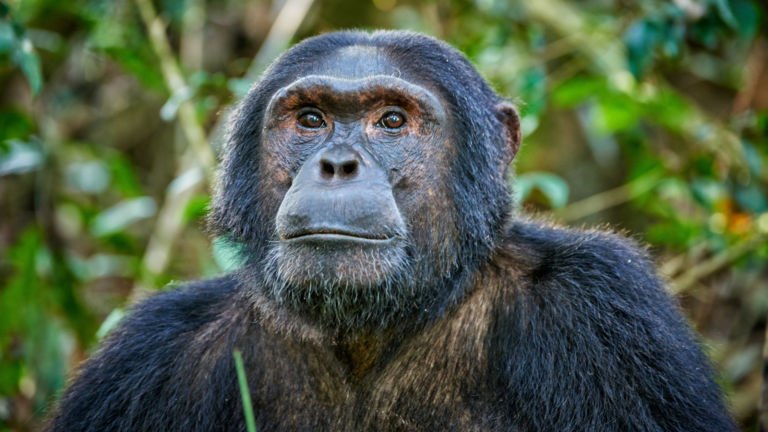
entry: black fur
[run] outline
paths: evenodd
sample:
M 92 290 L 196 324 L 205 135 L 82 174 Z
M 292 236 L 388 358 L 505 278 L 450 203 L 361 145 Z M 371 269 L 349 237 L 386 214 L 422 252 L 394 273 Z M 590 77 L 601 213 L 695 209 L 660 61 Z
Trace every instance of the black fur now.
M 63 397 L 49 424 L 50 431 L 245 431 L 245 424 L 232 352 L 242 350 L 258 431 L 736 431 L 712 368 L 646 254 L 631 241 L 612 233 L 567 229 L 518 216 L 511 219 L 509 193 L 499 161 L 507 159 L 503 120 L 493 110 L 501 101 L 460 53 L 433 39 L 409 33 L 392 32 L 328 34 L 299 44 L 273 64 L 242 104 L 230 138 L 214 220 L 221 232 L 246 247 L 246 267 L 236 275 L 169 290 L 139 304 L 82 369 Z M 364 329 L 323 326 L 270 297 L 271 274 L 262 271 L 274 233 L 274 221 L 280 194 L 269 194 L 274 182 L 259 164 L 264 108 L 276 90 L 317 69 L 339 48 L 353 45 L 381 47 L 403 77 L 440 93 L 454 118 L 456 154 L 450 166 L 452 209 L 457 215 L 458 241 L 451 256 L 433 257 L 451 263 L 445 271 L 420 279 L 418 310 L 403 297 L 390 304 L 388 318 L 372 313 L 376 324 Z
M 220 231 L 248 248 L 253 262 L 259 262 L 266 250 L 265 245 L 273 239 L 274 226 L 262 221 L 273 221 L 279 204 L 264 197 L 262 184 L 270 182 L 269 173 L 263 173 L 256 157 L 259 153 L 264 110 L 275 92 L 297 79 L 314 71 L 337 49 L 357 45 L 381 48 L 398 67 L 390 72 L 435 89 L 444 97 L 450 111 L 457 114 L 453 119 L 459 155 L 450 167 L 455 182 L 452 186 L 457 214 L 462 218 L 459 250 L 462 264 L 474 264 L 484 259 L 491 252 L 507 218 L 511 202 L 507 185 L 498 169 L 499 161 L 504 159 L 505 146 L 501 122 L 490 109 L 502 100 L 487 84 L 462 54 L 440 41 L 414 33 L 378 31 L 372 34 L 360 32 L 337 32 L 305 40 L 282 56 L 268 69 L 243 102 L 234 123 L 222 168 L 222 180 L 213 221 Z

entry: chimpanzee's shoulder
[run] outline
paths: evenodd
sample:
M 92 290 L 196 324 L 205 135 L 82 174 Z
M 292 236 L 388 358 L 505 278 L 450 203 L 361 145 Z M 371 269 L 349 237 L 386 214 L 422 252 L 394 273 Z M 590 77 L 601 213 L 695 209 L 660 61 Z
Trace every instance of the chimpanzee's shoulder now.
M 130 309 L 128 318 L 123 327 L 128 327 L 138 331 L 153 329 L 151 333 L 155 335 L 165 330 L 176 332 L 185 332 L 217 319 L 222 312 L 236 308 L 241 300 L 238 285 L 238 280 L 230 276 L 225 276 L 220 278 L 184 283 L 151 295 L 143 299 Z
M 222 367 L 229 364 L 237 340 L 244 331 L 259 331 L 239 293 L 237 281 L 229 276 L 215 279 L 184 284 L 148 296 L 129 309 L 126 316 L 108 336 L 94 355 L 80 367 L 76 379 L 63 395 L 56 414 L 47 425 L 47 430 L 66 431 L 137 430 L 136 425 L 154 424 L 153 430 L 193 430 L 183 423 L 190 421 L 188 409 L 206 397 L 199 389 L 215 389 L 217 397 L 209 403 L 218 406 L 219 412 L 231 415 L 223 403 L 237 390 L 230 382 L 237 382 L 232 367 Z M 214 368 L 225 370 L 217 374 L 207 373 Z
M 528 217 L 521 217 L 512 222 L 508 227 L 498 249 L 498 259 L 517 268 L 518 274 L 529 277 L 533 283 L 543 283 L 554 280 L 559 281 L 558 286 L 582 289 L 595 285 L 614 290 L 635 287 L 661 287 L 665 284 L 659 276 L 646 247 L 626 235 L 607 229 L 578 229 L 560 226 L 550 221 Z
M 531 430 L 566 430 L 577 424 L 585 430 L 686 430 L 735 431 L 711 364 L 702 351 L 696 336 L 679 311 L 677 303 L 650 259 L 646 249 L 630 238 L 608 230 L 563 228 L 547 221 L 520 218 L 509 225 L 493 261 L 497 273 L 489 280 L 498 287 L 497 313 L 491 339 L 491 369 L 498 371 L 498 394 L 507 398 L 509 411 Z M 577 394 L 602 395 L 595 398 L 573 397 Z

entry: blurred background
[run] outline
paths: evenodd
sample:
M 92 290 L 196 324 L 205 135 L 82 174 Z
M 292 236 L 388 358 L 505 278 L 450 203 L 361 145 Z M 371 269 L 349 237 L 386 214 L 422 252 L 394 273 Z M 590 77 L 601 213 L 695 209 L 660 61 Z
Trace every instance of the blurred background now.
M 763 1 L 743 0 L 273 0 L 0 0 L 0 430 L 38 431 L 49 404 L 66 383 L 67 372 L 84 360 L 135 299 L 175 282 L 215 276 L 237 264 L 231 252 L 206 235 L 205 217 L 229 111 L 274 57 L 295 42 L 318 33 L 347 28 L 398 28 L 434 35 L 462 50 L 499 92 L 521 108 L 524 143 L 516 162 L 516 188 L 524 210 L 545 214 L 572 226 L 610 226 L 646 243 L 720 369 L 736 416 L 746 430 L 757 430 L 768 303 L 768 8 Z

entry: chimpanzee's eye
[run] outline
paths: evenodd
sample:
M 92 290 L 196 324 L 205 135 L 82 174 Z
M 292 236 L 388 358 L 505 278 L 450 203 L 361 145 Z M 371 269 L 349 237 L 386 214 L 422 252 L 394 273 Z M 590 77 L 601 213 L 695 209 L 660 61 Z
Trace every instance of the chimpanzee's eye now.
M 305 128 L 320 128 L 325 126 L 325 123 L 322 118 L 318 114 L 313 112 L 309 112 L 302 115 L 298 120 L 299 125 Z
M 397 112 L 388 112 L 383 116 L 379 122 L 378 126 L 387 128 L 392 129 L 396 129 L 402 127 L 405 123 L 405 119 L 403 115 Z

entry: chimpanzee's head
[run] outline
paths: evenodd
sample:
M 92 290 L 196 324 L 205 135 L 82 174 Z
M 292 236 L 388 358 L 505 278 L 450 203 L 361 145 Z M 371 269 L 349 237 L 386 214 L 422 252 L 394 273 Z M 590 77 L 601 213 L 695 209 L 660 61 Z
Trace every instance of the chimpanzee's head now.
M 446 300 L 457 295 L 455 279 L 467 274 L 492 252 L 511 209 L 505 173 L 520 144 L 519 120 L 514 107 L 497 96 L 461 53 L 439 41 L 413 32 L 336 32 L 304 40 L 279 58 L 252 89 L 237 111 L 222 166 L 222 183 L 216 201 L 213 219 L 221 234 L 244 247 L 246 264 L 239 277 L 251 285 L 256 296 L 321 324 L 337 328 L 387 324 L 397 317 L 426 316 L 444 306 Z

